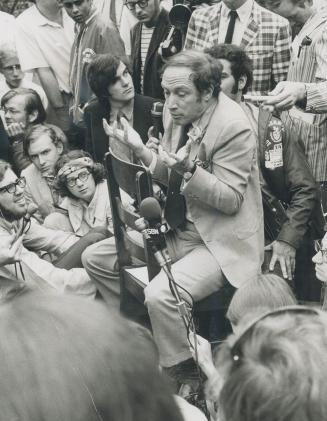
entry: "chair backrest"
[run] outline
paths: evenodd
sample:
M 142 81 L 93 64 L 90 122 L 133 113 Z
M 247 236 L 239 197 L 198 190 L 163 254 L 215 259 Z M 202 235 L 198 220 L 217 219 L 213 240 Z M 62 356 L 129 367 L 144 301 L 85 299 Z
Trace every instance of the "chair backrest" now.
M 140 241 L 141 235 L 136 238 L 134 230 L 136 230 L 135 221 L 140 218 L 138 211 L 139 206 L 142 200 L 147 197 L 153 196 L 152 178 L 149 170 L 142 166 L 125 161 L 115 156 L 113 152 L 109 151 L 105 156 L 105 166 L 107 170 L 107 176 L 109 195 L 111 205 L 113 225 L 117 251 L 119 267 L 129 266 L 136 262 L 145 263 L 148 268 L 149 279 L 152 279 L 158 271 L 158 267 L 152 254 L 143 240 Z M 121 190 L 126 193 L 132 199 L 128 202 L 122 196 Z

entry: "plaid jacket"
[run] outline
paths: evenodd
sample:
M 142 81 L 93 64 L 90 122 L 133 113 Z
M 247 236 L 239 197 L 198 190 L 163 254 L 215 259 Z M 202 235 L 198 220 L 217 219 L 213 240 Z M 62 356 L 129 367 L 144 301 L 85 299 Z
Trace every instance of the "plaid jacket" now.
M 271 90 L 278 82 L 286 79 L 289 66 L 291 41 L 291 31 L 288 21 L 284 18 L 263 8 L 254 2 L 248 25 L 243 36 L 241 44 L 245 49 L 251 60 L 253 65 L 253 83 L 249 90 L 253 94 L 265 94 Z M 204 49 L 210 47 L 218 42 L 218 33 L 221 11 L 221 3 L 210 7 L 197 10 L 192 14 L 189 24 L 185 44 L 185 49 Z

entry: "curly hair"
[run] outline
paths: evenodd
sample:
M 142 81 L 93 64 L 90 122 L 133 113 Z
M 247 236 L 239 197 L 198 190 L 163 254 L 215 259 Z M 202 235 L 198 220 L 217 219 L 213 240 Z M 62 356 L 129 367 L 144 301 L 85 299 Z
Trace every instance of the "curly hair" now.
M 55 166 L 55 173 L 58 174 L 59 170 L 66 164 L 75 159 L 85 157 L 92 158 L 90 154 L 82 150 L 73 150 L 65 154 L 60 157 Z M 76 198 L 70 191 L 67 186 L 66 181 L 66 177 L 56 177 L 56 181 L 55 185 L 61 197 L 65 197 Z M 103 165 L 99 163 L 94 163 L 93 167 L 88 169 L 92 175 L 94 179 L 96 185 L 104 181 L 105 175 L 105 171 Z
M 239 80 L 241 76 L 246 76 L 247 80 L 242 92 L 244 95 L 248 90 L 249 86 L 252 84 L 253 78 L 252 62 L 243 48 L 232 44 L 219 44 L 211 47 L 205 50 L 205 52 L 215 59 L 224 59 L 231 63 L 231 71 L 236 83 L 236 92 L 231 93 L 237 93 L 237 85 Z
M 168 59 L 161 72 L 163 74 L 168 67 L 185 67 L 190 69 L 192 73 L 191 76 L 193 82 L 199 93 L 201 93 L 211 88 L 213 89 L 213 97 L 218 97 L 220 91 L 221 77 L 221 65 L 209 55 L 199 51 L 193 50 L 186 50 L 174 55 Z

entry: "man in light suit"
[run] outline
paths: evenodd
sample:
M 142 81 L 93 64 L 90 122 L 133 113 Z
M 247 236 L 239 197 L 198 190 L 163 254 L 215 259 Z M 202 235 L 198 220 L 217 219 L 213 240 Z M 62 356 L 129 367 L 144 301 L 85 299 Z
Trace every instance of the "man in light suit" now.
M 192 14 L 189 24 L 185 44 L 186 49 L 194 48 L 203 50 L 219 43 L 231 43 L 243 46 L 251 60 L 253 68 L 253 82 L 249 90 L 252 94 L 266 95 L 277 83 L 286 79 L 289 64 L 291 39 L 289 22 L 282 17 L 265 9 L 252 0 L 224 0 L 208 8 L 200 8 Z
M 125 134 L 120 140 L 125 141 L 141 161 L 152 170 L 154 179 L 167 186 L 165 217 L 171 229 L 166 237 L 168 249 L 173 262 L 172 272 L 177 283 L 190 293 L 195 301 L 199 301 L 222 287 L 226 280 L 237 288 L 260 272 L 263 253 L 263 220 L 256 152 L 256 141 L 247 117 L 239 106 L 220 92 L 220 66 L 205 53 L 194 51 L 184 51 L 170 58 L 164 70 L 162 84 L 166 99 L 164 115 L 165 134 L 157 153 L 145 146 L 140 137 L 123 119 Z M 150 316 L 154 337 L 159 350 L 161 366 L 175 371 L 182 366 L 189 366 L 191 360 L 186 331 L 164 273 L 160 272 L 145 289 L 145 302 Z M 114 270 L 113 240 L 90 247 L 84 254 L 83 265 L 102 293 L 105 289 L 111 293 L 117 292 L 118 274 Z M 121 136 L 113 127 L 107 125 L 106 129 L 109 135 Z

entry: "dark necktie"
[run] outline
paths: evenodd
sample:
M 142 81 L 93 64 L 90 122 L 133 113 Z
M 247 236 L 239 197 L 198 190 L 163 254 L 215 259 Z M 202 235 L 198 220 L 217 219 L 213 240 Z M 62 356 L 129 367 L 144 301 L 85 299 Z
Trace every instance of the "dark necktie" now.
M 171 170 L 169 179 L 167 196 L 165 208 L 165 218 L 171 229 L 174 229 L 181 225 L 185 222 L 186 205 L 184 196 L 180 192 L 181 184 L 183 180 L 183 176 L 176 172 Z M 178 150 L 183 147 L 186 143 L 188 139 L 188 133 L 191 127 L 191 124 L 187 124 L 183 129 L 177 149 Z
M 227 44 L 231 44 L 232 42 L 234 32 L 235 24 L 236 20 L 238 16 L 237 12 L 235 10 L 231 10 L 229 13 L 230 18 L 229 22 L 225 39 L 225 43 Z
M 111 0 L 110 3 L 110 18 L 111 20 L 115 25 L 118 30 L 117 22 L 116 9 L 116 4 L 115 0 Z

